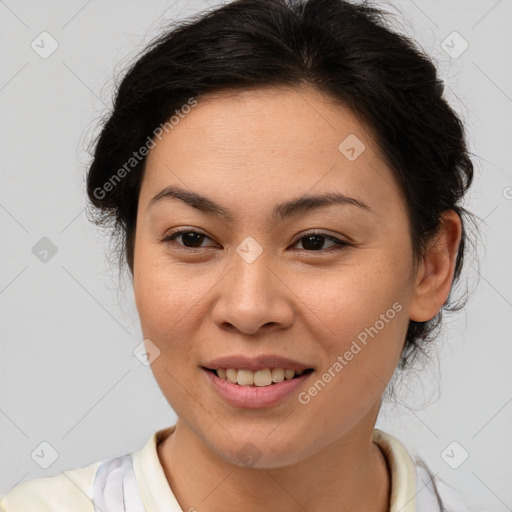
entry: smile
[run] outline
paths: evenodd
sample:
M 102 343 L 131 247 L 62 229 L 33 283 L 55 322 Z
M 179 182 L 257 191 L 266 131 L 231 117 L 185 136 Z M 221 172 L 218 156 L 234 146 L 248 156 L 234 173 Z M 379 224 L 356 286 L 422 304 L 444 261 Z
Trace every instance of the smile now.
M 313 372 L 313 369 L 309 369 L 296 371 L 289 369 L 276 368 L 272 369 L 268 368 L 254 371 L 243 369 L 213 369 L 202 367 L 203 372 L 216 394 L 231 406 L 242 409 L 254 409 L 275 406 L 296 394 Z
M 234 384 L 245 386 L 265 387 L 288 380 L 293 379 L 305 373 L 312 371 L 312 369 L 309 369 L 296 371 L 292 369 L 274 368 L 273 369 L 267 368 L 255 371 L 244 369 L 237 369 L 230 368 L 224 369 L 209 370 L 216 374 L 219 378 Z

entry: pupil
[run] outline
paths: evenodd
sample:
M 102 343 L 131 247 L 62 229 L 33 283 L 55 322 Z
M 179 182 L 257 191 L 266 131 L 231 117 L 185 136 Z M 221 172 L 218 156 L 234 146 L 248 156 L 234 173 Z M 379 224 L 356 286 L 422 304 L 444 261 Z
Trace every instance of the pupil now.
M 321 248 L 322 244 L 322 241 L 321 241 L 324 237 L 321 235 L 308 235 L 310 236 L 306 236 L 304 240 L 303 245 L 306 249 L 316 249 Z M 312 244 L 310 243 L 311 239 L 316 239 L 316 244 L 314 241 Z
M 196 243 L 200 246 L 204 235 L 197 233 L 191 232 L 187 232 L 183 234 L 182 233 L 182 237 L 184 244 L 188 246 L 187 244 L 190 243 L 192 244 L 192 247 L 197 247 L 193 244 Z

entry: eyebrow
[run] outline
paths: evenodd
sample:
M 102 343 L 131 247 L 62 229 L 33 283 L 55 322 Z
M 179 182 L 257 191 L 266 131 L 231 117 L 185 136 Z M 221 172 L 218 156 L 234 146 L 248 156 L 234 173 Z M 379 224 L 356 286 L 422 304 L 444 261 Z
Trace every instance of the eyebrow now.
M 276 205 L 272 212 L 272 219 L 278 221 L 302 213 L 335 204 L 348 205 L 352 205 L 368 211 L 373 212 L 369 206 L 360 200 L 350 197 L 338 192 L 334 192 L 318 195 L 308 195 L 299 197 Z M 197 193 L 174 186 L 168 186 L 152 198 L 148 206 L 148 210 L 157 203 L 164 199 L 174 198 L 182 201 L 186 204 L 195 208 L 207 214 L 212 215 L 227 221 L 233 223 L 234 219 L 233 213 L 228 209 L 222 206 L 210 199 Z

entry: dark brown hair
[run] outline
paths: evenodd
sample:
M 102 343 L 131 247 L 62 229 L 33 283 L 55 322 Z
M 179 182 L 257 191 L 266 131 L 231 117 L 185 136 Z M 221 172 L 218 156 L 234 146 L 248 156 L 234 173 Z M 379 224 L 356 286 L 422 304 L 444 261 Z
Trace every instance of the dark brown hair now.
M 113 228 L 121 265 L 126 261 L 132 273 L 137 206 L 144 163 L 143 157 L 127 170 L 126 165 L 135 152 L 154 136 L 155 129 L 167 121 L 193 97 L 198 101 L 213 92 L 283 86 L 310 85 L 348 107 L 369 127 L 381 154 L 395 174 L 408 208 L 415 261 L 419 261 L 428 243 L 438 231 L 442 212 L 455 210 L 463 220 L 471 215 L 460 204 L 473 178 L 473 166 L 468 154 L 462 122 L 443 97 L 443 85 L 430 58 L 409 39 L 387 27 L 384 12 L 367 4 L 356 5 L 343 0 L 237 0 L 177 23 L 150 44 L 127 72 L 117 88 L 114 105 L 95 144 L 93 159 L 87 177 L 87 191 L 94 223 Z M 442 310 L 429 322 L 410 322 L 399 367 L 404 369 L 436 334 L 443 310 L 461 309 L 463 301 L 453 302 L 451 293 Z M 467 243 L 467 231 L 465 222 L 455 267 L 454 284 L 459 279 Z

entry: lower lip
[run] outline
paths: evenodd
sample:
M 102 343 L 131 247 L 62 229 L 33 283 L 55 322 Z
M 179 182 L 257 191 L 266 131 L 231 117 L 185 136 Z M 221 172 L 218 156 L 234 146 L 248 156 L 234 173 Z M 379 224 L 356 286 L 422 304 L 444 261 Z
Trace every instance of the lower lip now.
M 289 379 L 267 386 L 260 387 L 234 384 L 226 380 L 219 378 L 213 371 L 202 369 L 219 394 L 231 405 L 235 407 L 250 409 L 257 408 L 270 407 L 279 403 L 294 393 L 313 372 L 309 372 L 293 379 Z

